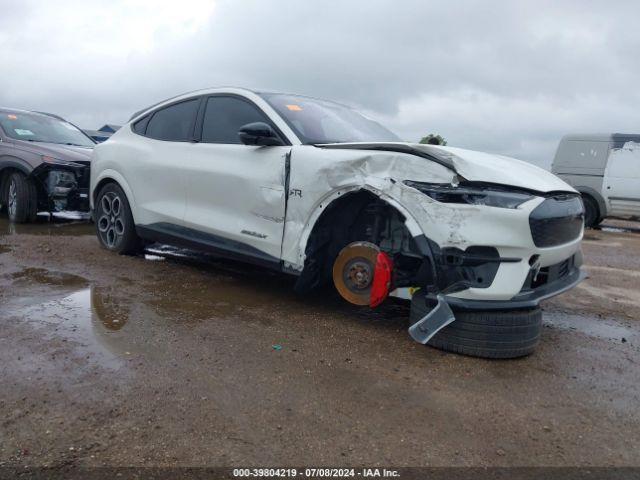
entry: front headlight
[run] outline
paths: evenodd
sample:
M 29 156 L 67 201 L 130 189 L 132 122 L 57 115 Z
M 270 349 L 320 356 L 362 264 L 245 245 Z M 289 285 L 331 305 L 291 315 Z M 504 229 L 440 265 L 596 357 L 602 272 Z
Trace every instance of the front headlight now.
M 438 184 L 410 181 L 403 182 L 408 186 L 413 187 L 437 201 L 443 203 L 451 203 L 477 205 L 514 209 L 523 203 L 533 198 L 535 195 L 522 191 L 514 191 L 494 186 L 473 186 L 463 185 L 455 186 L 451 184 Z

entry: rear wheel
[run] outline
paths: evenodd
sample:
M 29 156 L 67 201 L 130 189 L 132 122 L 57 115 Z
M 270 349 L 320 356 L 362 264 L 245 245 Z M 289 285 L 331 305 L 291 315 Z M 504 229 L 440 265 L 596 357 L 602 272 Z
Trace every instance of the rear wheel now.
M 582 198 L 585 210 L 585 227 L 589 228 L 593 228 L 599 225 L 602 220 L 598 205 L 595 200 L 591 197 L 587 195 L 583 195 Z
M 6 202 L 9 221 L 16 223 L 23 223 L 35 221 L 37 217 L 37 192 L 34 184 L 23 174 L 19 172 L 14 172 L 9 175 L 6 190 Z
M 468 311 L 458 310 L 454 312 L 456 319 L 437 333 L 427 344 L 438 349 L 471 356 L 495 359 L 517 358 L 531 354 L 535 349 L 539 341 L 542 327 L 542 311 L 538 308 L 530 309 L 506 311 Z M 418 321 L 430 311 L 431 307 L 425 300 L 424 296 L 414 295 L 412 300 L 411 317 L 412 324 Z
M 96 199 L 96 230 L 98 238 L 102 246 L 111 251 L 122 254 L 138 254 L 142 248 L 142 240 L 137 236 L 130 207 L 127 198 L 120 186 L 114 183 L 109 183 L 101 189 Z

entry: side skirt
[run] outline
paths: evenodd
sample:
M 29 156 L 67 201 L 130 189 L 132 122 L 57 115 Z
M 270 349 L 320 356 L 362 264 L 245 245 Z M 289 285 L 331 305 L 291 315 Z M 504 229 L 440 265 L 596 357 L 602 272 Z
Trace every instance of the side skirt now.
M 267 254 L 249 245 L 222 237 L 192 229 L 168 223 L 156 223 L 148 225 L 136 225 L 136 233 L 143 239 L 160 243 L 179 246 L 214 254 L 221 257 L 261 266 L 278 271 L 282 271 L 281 260 Z

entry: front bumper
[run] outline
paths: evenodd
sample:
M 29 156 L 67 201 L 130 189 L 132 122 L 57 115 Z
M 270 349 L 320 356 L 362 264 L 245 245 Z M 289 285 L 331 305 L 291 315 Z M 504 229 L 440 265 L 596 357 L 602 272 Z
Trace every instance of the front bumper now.
M 536 288 L 524 288 L 510 300 L 480 300 L 447 296 L 443 296 L 444 301 L 450 306 L 457 309 L 474 310 L 510 310 L 536 307 L 542 301 L 567 291 L 573 288 L 586 278 L 586 273 L 579 266 L 575 266 L 570 269 L 566 275 L 544 284 Z M 436 301 L 436 295 L 434 294 L 429 296 Z

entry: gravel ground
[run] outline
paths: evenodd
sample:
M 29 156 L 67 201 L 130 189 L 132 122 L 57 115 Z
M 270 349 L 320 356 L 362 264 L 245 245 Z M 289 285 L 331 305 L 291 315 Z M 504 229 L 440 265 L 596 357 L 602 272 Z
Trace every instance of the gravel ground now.
M 408 306 L 392 302 L 373 312 L 348 306 L 328 292 L 298 298 L 289 278 L 177 249 L 158 247 L 137 258 L 116 256 L 100 249 L 90 224 L 45 224 L 12 227 L 2 218 L 0 230 L 0 466 L 284 466 L 288 465 L 375 466 L 605 466 L 640 465 L 640 322 L 640 230 L 631 223 L 608 222 L 605 229 L 588 231 L 583 244 L 589 279 L 573 291 L 546 302 L 542 341 L 533 356 L 512 361 L 488 361 L 446 353 L 414 343 L 407 334 Z

